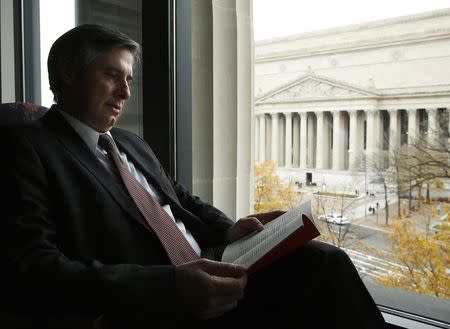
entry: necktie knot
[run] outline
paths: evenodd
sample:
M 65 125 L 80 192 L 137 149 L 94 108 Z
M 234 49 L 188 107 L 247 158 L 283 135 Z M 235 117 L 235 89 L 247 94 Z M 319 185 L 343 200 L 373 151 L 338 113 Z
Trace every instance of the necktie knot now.
M 105 133 L 104 134 L 100 134 L 99 137 L 98 144 L 108 153 L 116 152 L 115 151 L 115 146 L 112 137 Z

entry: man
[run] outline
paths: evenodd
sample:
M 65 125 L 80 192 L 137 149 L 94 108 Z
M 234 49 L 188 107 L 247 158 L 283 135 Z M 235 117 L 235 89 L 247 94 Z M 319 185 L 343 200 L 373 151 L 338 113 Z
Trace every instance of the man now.
M 8 160 L 2 162 L 1 179 L 6 197 L 3 207 L 3 237 L 6 268 L 12 294 L 21 307 L 45 316 L 71 313 L 100 319 L 97 323 L 106 328 L 159 327 L 170 328 L 200 326 L 215 328 L 246 324 L 265 327 L 271 323 L 280 328 L 295 324 L 299 327 L 350 328 L 383 328 L 384 324 L 382 317 L 346 254 L 338 249 L 320 242 L 312 242 L 249 277 L 244 267 L 220 262 L 220 250 L 227 244 L 263 227 L 261 221 L 269 221 L 280 214 L 276 212 L 247 217 L 235 222 L 213 206 L 206 204 L 168 176 L 147 144 L 136 135 L 114 127 L 130 95 L 130 83 L 133 77 L 133 68 L 139 57 L 139 45 L 123 34 L 98 25 L 83 25 L 70 30 L 53 43 L 48 60 L 49 81 L 56 103 L 41 120 L 3 132 L 2 149 Z M 155 227 L 158 223 L 177 228 L 172 231 L 178 238 L 168 238 Z M 188 249 L 186 259 L 179 261 L 176 252 Z M 154 203 L 152 210 L 144 209 Z

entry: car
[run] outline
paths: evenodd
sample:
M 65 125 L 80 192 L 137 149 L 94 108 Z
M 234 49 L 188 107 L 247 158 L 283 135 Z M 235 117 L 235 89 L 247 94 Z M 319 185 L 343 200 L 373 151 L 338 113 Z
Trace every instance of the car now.
M 350 223 L 350 219 L 347 217 L 340 214 L 329 214 L 325 215 L 325 221 L 328 221 L 326 222 L 340 225 L 348 224 Z

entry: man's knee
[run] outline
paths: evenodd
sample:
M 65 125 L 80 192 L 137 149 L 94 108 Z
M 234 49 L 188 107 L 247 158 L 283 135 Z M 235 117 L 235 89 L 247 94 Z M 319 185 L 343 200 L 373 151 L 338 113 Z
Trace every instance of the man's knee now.
M 304 246 L 309 249 L 307 252 L 313 255 L 310 256 L 317 257 L 320 261 L 321 265 L 326 266 L 339 266 L 345 267 L 349 266 L 353 267 L 353 264 L 347 253 L 342 249 L 330 244 L 317 241 L 310 241 L 312 242 Z

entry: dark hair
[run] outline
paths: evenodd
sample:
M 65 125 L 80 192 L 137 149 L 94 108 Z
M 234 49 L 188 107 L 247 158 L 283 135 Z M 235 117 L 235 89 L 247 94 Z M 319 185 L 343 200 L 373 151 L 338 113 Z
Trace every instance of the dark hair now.
M 55 101 L 58 101 L 58 96 L 60 95 L 62 83 L 59 74 L 59 67 L 63 64 L 67 66 L 69 70 L 76 74 L 82 73 L 98 56 L 106 51 L 117 48 L 126 48 L 131 52 L 134 58 L 134 63 L 137 64 L 140 60 L 140 48 L 139 44 L 126 35 L 118 31 L 99 25 L 88 24 L 78 26 L 70 30 L 58 38 L 53 44 L 50 50 L 47 63 L 50 88 L 54 95 Z

